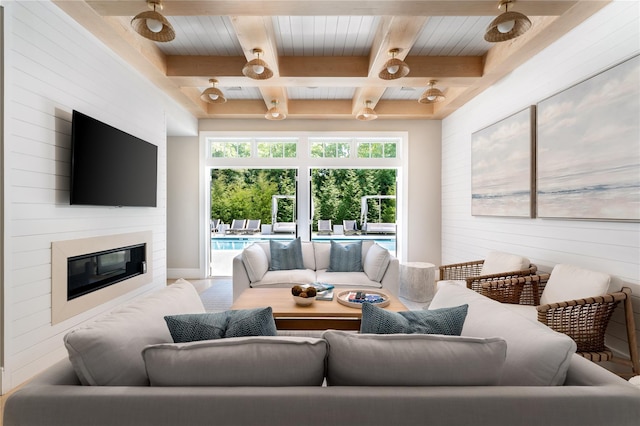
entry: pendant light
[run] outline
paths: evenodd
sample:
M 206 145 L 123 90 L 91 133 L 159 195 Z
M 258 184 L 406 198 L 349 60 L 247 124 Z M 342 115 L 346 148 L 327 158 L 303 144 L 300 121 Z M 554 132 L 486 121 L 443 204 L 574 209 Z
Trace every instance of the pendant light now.
M 133 28 L 137 33 L 150 40 L 160 42 L 168 42 L 175 39 L 175 32 L 172 26 L 166 18 L 160 13 L 155 10 L 158 9 L 162 10 L 163 6 L 162 5 L 161 0 L 147 0 L 148 7 L 154 10 L 145 11 L 138 14 L 130 21 Z
M 418 101 L 419 103 L 430 104 L 440 102 L 446 99 L 445 98 L 444 94 L 438 89 L 434 87 L 436 80 L 431 80 L 429 83 L 429 88 L 423 93 Z
M 370 107 L 371 101 L 367 100 L 365 103 L 365 107 L 361 109 L 358 113 L 356 117 L 356 119 L 363 121 L 370 121 L 374 120 L 378 118 L 377 113 Z
M 212 87 L 210 87 L 204 90 L 201 95 L 200 98 L 202 101 L 213 104 L 221 104 L 226 102 L 227 100 L 221 90 L 216 87 L 218 80 L 214 79 L 210 79 L 209 82 L 212 83 Z
M 269 109 L 265 115 L 266 120 L 283 120 L 286 118 L 286 114 L 285 114 L 278 108 L 278 104 L 279 104 L 278 100 L 272 100 L 271 102 L 273 106 Z
M 484 39 L 489 42 L 500 42 L 513 39 L 523 34 L 531 28 L 532 24 L 528 17 L 521 13 L 508 11 L 508 5 L 516 0 L 501 0 L 498 6 L 500 10 L 504 4 L 505 8 L 505 12 L 496 17 L 488 26 L 484 36 Z
M 273 76 L 273 72 L 268 66 L 266 62 L 260 59 L 260 55 L 264 52 L 260 49 L 256 48 L 251 51 L 258 57 L 250 61 L 245 64 L 241 72 L 246 76 L 253 79 L 260 80 L 268 79 Z
M 404 77 L 409 74 L 410 70 L 409 66 L 403 61 L 395 57 L 396 54 L 400 52 L 400 48 L 394 48 L 389 51 L 389 55 L 393 57 L 387 61 L 384 65 L 383 69 L 379 73 L 379 78 L 386 80 L 391 80 L 398 79 Z

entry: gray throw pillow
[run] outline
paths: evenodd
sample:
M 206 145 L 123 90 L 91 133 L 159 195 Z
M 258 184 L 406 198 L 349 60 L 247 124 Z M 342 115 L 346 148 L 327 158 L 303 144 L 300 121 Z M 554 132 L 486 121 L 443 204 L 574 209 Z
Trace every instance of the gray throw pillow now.
M 331 240 L 330 261 L 327 272 L 363 272 L 362 259 L 362 242 L 361 240 L 354 243 L 345 244 L 337 243 Z
M 302 253 L 301 241 L 300 236 L 288 243 L 284 243 L 272 240 L 269 241 L 270 247 L 271 262 L 269 270 L 276 271 L 281 270 L 304 269 L 304 265 Z
M 243 310 L 233 310 L 229 312 L 228 322 L 224 337 L 226 338 L 235 337 L 258 336 L 273 336 L 277 335 L 277 331 L 271 307 L 261 308 Z
M 430 334 L 453 335 L 457 336 L 461 335 L 468 308 L 467 304 L 455 307 L 430 310 L 394 312 L 388 311 L 369 303 L 363 303 L 360 333 L 365 334 L 396 334 L 400 333 L 409 334 Z
M 165 320 L 175 344 L 195 341 L 219 339 L 233 337 L 260 336 L 275 336 L 277 331 L 273 317 L 271 307 L 243 310 L 233 310 L 216 313 L 190 314 L 166 316 Z
M 187 314 L 167 316 L 164 317 L 174 342 L 175 343 L 180 343 L 204 340 L 218 339 L 223 338 L 227 327 L 228 316 L 227 312 L 221 312 L 219 313 Z

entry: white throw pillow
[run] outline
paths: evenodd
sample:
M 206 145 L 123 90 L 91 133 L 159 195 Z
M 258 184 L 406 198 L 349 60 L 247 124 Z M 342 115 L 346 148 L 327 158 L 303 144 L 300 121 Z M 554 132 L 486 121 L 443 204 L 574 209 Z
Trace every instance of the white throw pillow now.
M 80 381 L 85 385 L 112 386 L 147 386 L 149 382 L 141 352 L 144 347 L 154 344 L 174 342 L 163 316 L 190 313 L 201 313 L 205 312 L 201 299 L 192 284 L 187 281 L 180 279 L 173 284 L 138 299 L 126 306 L 70 332 L 63 339 L 69 354 L 69 358 Z
M 476 386 L 497 385 L 501 376 L 507 349 L 507 343 L 499 337 L 483 338 L 420 334 L 357 334 L 339 331 L 327 331 L 322 335 L 329 343 L 327 384 L 331 386 Z
M 558 264 L 554 268 L 540 298 L 540 304 L 546 304 L 604 295 L 608 292 L 611 279 L 609 275 L 599 272 L 587 270 L 577 266 L 565 264 Z
M 247 272 L 250 282 L 260 281 L 269 268 L 269 262 L 266 251 L 259 245 L 254 243 L 245 248 L 242 253 L 243 263 Z
M 307 337 L 264 336 L 258 337 L 252 336 L 184 343 L 159 344 L 146 347 L 142 352 L 151 386 L 320 386 L 323 382 L 325 370 L 325 360 L 328 349 L 326 340 Z
M 390 261 L 390 252 L 377 244 L 373 244 L 369 249 L 365 257 L 363 265 L 364 271 L 369 278 L 370 279 L 380 283 L 383 278 Z
M 528 269 L 530 265 L 530 260 L 524 257 L 512 254 L 495 251 L 491 251 L 487 256 L 483 264 L 480 275 L 490 275 L 505 272 L 510 272 Z
M 429 310 L 468 304 L 468 310 L 461 336 L 484 337 L 498 336 L 505 339 L 507 343 L 506 359 L 500 384 L 506 386 L 551 386 L 564 384 L 568 368 L 576 349 L 576 343 L 568 336 L 554 331 L 539 322 L 533 322 L 511 311 L 502 304 L 465 287 L 450 284 L 441 286 L 429 306 Z

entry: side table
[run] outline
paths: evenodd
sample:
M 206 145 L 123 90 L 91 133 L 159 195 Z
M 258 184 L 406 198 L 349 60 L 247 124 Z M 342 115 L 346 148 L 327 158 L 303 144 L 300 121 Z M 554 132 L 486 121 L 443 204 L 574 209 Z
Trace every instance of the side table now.
M 400 264 L 400 276 L 399 295 L 413 301 L 422 303 L 431 301 L 435 293 L 435 265 L 430 263 L 420 262 L 408 262 Z

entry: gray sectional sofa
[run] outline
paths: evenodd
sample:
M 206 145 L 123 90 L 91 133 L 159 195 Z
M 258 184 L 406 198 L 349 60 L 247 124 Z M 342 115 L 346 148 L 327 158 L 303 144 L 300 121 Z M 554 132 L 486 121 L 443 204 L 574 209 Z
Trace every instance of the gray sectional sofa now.
M 249 246 L 233 259 L 233 295 L 234 301 L 246 289 L 250 287 L 290 287 L 296 284 L 310 284 L 314 282 L 322 282 L 349 288 L 360 287 L 376 289 L 383 288 L 393 294 L 398 296 L 399 284 L 399 263 L 398 259 L 381 246 L 370 240 L 362 240 L 361 259 L 362 271 L 354 272 L 329 272 L 331 253 L 331 242 L 301 242 L 302 255 L 304 269 L 280 270 L 271 270 L 272 260 L 269 241 L 257 242 Z M 353 244 L 352 240 L 340 244 Z
M 402 334 L 382 335 L 333 331 L 291 335 L 244 337 L 174 344 L 163 320 L 164 315 L 204 312 L 196 292 L 188 282 L 181 281 L 69 333 L 65 339 L 71 360 L 63 360 L 11 395 L 5 403 L 4 426 L 69 426 L 284 425 L 472 425 L 637 425 L 640 418 L 640 390 L 595 364 L 574 354 L 575 344 L 565 336 L 518 315 L 470 290 L 453 285 L 440 288 L 429 309 L 440 309 L 467 304 L 469 309 L 460 336 Z

